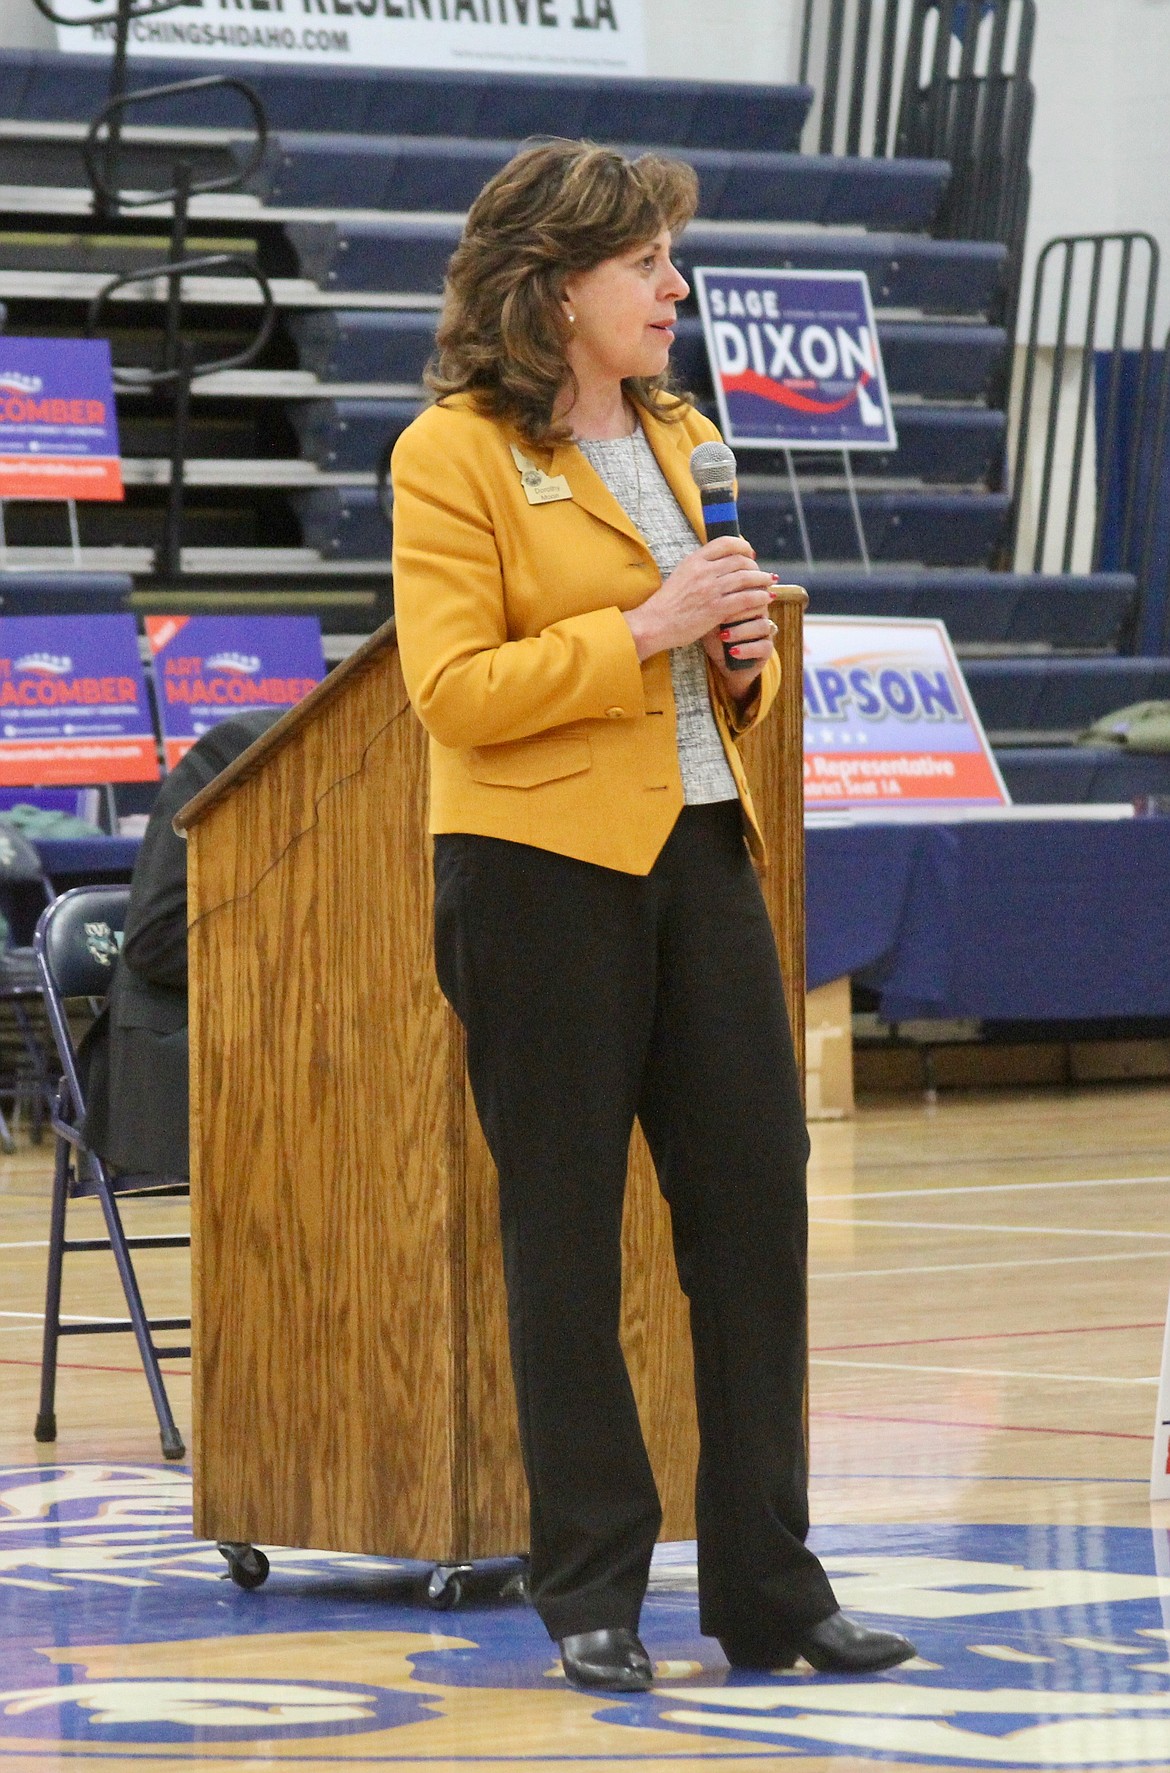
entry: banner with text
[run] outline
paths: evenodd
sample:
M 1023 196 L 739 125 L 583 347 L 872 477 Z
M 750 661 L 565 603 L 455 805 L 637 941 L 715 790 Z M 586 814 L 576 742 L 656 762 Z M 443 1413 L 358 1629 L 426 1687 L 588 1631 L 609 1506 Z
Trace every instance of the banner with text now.
M 315 617 L 257 617 L 147 616 L 144 621 L 151 652 L 167 770 L 172 769 L 202 734 L 234 715 L 256 709 L 287 709 L 303 699 L 325 675 L 319 619 Z
M 118 501 L 123 497 L 109 342 L 104 340 L 46 339 L 0 335 L 0 498 L 22 499 Z
M 943 623 L 928 619 L 809 617 L 804 624 L 804 786 L 806 810 L 869 808 L 880 818 L 893 809 L 925 805 L 1004 806 L 1011 804 Z
M 0 785 L 9 786 L 151 781 L 159 779 L 157 748 L 134 617 L 126 613 L 81 617 L 0 617 Z
M 617 75 L 640 75 L 645 70 L 642 0 L 185 0 L 174 11 L 130 23 L 129 48 L 133 55 L 307 64 Z M 58 46 L 65 51 L 110 54 L 113 46 L 113 24 L 90 24 L 89 29 L 57 25 Z M 111 10 L 105 0 L 57 0 L 57 11 L 82 23 Z
M 696 287 L 723 435 L 731 447 L 895 451 L 897 441 L 866 273 L 694 267 Z

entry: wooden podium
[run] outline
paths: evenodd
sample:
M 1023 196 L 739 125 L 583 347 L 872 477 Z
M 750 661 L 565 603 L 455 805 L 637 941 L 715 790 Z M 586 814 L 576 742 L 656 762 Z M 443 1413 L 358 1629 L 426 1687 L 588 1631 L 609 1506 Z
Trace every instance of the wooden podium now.
M 335 1550 L 453 1563 L 526 1550 L 527 1507 L 510 1376 L 493 1170 L 465 1081 L 462 1031 L 433 976 L 426 739 L 404 692 L 392 622 L 378 632 L 195 799 L 175 822 L 189 837 L 194 1526 L 203 1539 Z M 623 1342 L 664 1509 L 664 1538 L 691 1538 L 697 1441 L 685 1303 L 675 1276 L 667 1215 L 639 1132 L 633 1142 L 624 1232 Z M 777 609 L 786 680 L 779 706 L 745 747 L 772 862 L 763 884 L 778 937 L 799 1055 L 803 1054 L 804 981 L 801 642 L 802 592 L 788 591 Z

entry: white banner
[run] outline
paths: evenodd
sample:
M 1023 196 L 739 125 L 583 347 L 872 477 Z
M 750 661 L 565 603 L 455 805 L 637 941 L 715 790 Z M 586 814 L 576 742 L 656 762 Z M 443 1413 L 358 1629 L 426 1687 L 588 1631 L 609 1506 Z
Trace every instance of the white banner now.
M 377 67 L 457 69 L 538 74 L 559 72 L 634 76 L 645 72 L 642 0 L 183 0 L 173 11 L 131 23 L 130 53 L 139 56 Z M 112 53 L 113 26 L 57 27 L 58 46 L 66 52 Z M 109 9 L 109 0 L 57 0 L 58 10 L 83 21 Z
M 1170 1301 L 1168 1307 L 1155 1425 L 1151 1480 L 1151 1500 L 1170 1500 Z

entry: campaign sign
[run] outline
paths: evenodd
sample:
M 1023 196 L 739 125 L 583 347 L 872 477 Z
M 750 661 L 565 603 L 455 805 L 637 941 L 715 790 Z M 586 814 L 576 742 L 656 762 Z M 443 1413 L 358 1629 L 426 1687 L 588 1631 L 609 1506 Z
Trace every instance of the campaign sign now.
M 145 625 L 151 651 L 167 769 L 172 769 L 202 734 L 228 718 L 251 709 L 288 709 L 305 697 L 325 675 L 319 620 L 315 617 L 257 617 L 147 616 Z
M 360 67 L 434 67 L 476 72 L 491 70 L 532 74 L 627 75 L 645 72 L 643 0 L 183 0 L 161 15 L 130 16 L 129 47 L 134 57 L 147 56 Z M 113 8 L 94 0 L 56 0 L 58 48 L 67 53 L 111 54 L 114 42 Z
M 118 501 L 123 495 L 109 342 L 102 340 L 19 338 L 0 334 L 0 498 Z
M 870 809 L 880 818 L 893 809 L 921 806 L 1006 806 L 1011 804 L 943 623 L 926 619 L 810 617 L 804 623 L 804 788 L 806 808 Z
M 694 276 L 724 438 L 733 447 L 894 451 L 897 441 L 866 274 L 855 272 L 695 268 Z
M 159 779 L 156 742 L 133 615 L 114 614 L 82 617 L 0 617 L 0 785 L 11 786 L 150 781 Z

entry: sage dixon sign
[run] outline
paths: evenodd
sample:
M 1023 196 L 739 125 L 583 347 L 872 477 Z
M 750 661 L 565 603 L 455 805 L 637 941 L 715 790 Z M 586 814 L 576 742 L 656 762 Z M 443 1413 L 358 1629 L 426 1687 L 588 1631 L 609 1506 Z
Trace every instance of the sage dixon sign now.
M 453 68 L 524 72 L 636 75 L 645 70 L 642 0 L 185 0 L 171 12 L 131 21 L 129 43 L 132 55 L 361 66 Z M 89 29 L 57 25 L 58 46 L 65 52 L 112 53 L 113 24 L 89 21 L 110 14 L 109 0 L 57 0 L 57 11 Z
M 732 447 L 895 451 L 897 442 L 867 278 L 863 272 L 695 268 L 695 282 L 722 429 Z

